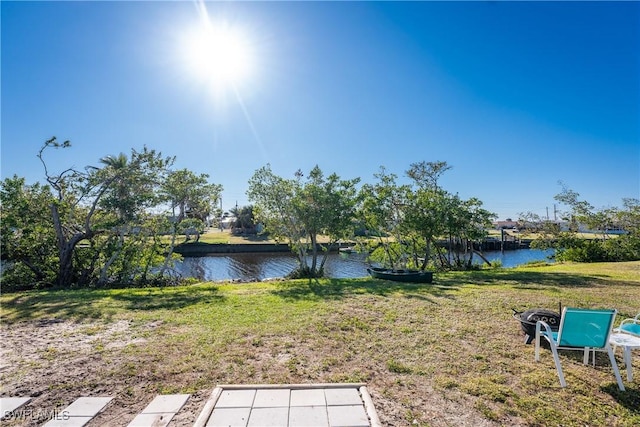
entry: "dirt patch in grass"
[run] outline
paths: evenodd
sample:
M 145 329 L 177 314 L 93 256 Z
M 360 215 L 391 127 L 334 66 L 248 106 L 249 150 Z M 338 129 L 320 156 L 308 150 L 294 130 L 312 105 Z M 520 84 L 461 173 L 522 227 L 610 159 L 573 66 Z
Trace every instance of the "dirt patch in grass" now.
M 3 341 L 1 375 L 3 396 L 33 396 L 32 402 L 24 408 L 29 417 L 7 421 L 7 425 L 41 426 L 52 409 L 61 410 L 79 396 L 115 396 L 106 411 L 93 420 L 90 425 L 125 426 L 157 393 L 192 393 L 191 398 L 171 424 L 178 426 L 192 425 L 216 383 L 286 383 L 368 381 L 380 417 L 386 425 L 409 425 L 415 419 L 434 425 L 461 425 L 490 426 L 495 424 L 480 416 L 468 400 L 446 398 L 429 386 L 401 376 L 390 376 L 385 362 L 377 366 L 367 355 L 348 345 L 349 336 L 356 332 L 362 340 L 374 332 L 358 320 L 358 312 L 345 317 L 345 313 L 338 312 L 316 326 L 318 340 L 305 335 L 292 337 L 277 333 L 248 334 L 226 343 L 220 343 L 220 354 L 182 354 L 178 343 L 171 341 L 189 331 L 157 322 L 144 323 L 122 320 L 107 323 L 60 320 L 36 320 L 1 325 Z M 184 349 L 192 353 L 195 349 L 189 343 Z M 384 390 L 397 389 L 393 394 Z M 337 335 L 344 335 L 335 342 Z
M 32 396 L 33 400 L 22 411 L 23 417 L 4 420 L 3 425 L 37 426 L 45 422 L 53 409 L 61 410 L 80 396 L 114 396 L 113 400 L 105 411 L 91 421 L 90 426 L 126 426 L 157 394 L 189 392 L 193 395 L 172 422 L 171 426 L 191 426 L 198 416 L 216 383 L 304 383 L 314 378 L 319 382 L 367 381 L 379 415 L 384 425 L 411 425 L 489 426 L 498 425 L 481 416 L 468 399 L 446 398 L 428 386 L 406 378 L 388 376 L 388 371 L 381 366 L 373 369 L 371 361 L 354 349 L 344 349 L 342 345 L 332 345 L 327 338 L 322 344 L 337 351 L 333 354 L 321 351 L 308 341 L 276 335 L 245 336 L 240 341 L 226 345 L 223 358 L 211 353 L 211 370 L 204 373 L 202 359 L 191 366 L 175 346 L 164 347 L 163 336 L 185 333 L 158 322 L 142 323 L 124 320 L 107 323 L 47 319 L 2 325 L 2 346 L 0 373 L 3 396 Z M 362 327 L 350 320 L 342 321 L 339 315 L 330 321 L 330 328 L 341 331 Z M 391 394 L 384 391 L 393 388 L 399 390 Z M 202 388 L 194 388 L 198 383 Z
M 543 307 L 554 309 L 560 300 L 564 306 L 617 307 L 622 318 L 637 314 L 640 290 L 639 281 L 562 272 L 557 269 L 440 275 L 434 285 L 415 285 L 366 280 L 293 281 L 236 285 L 208 284 L 190 287 L 135 290 L 42 292 L 2 297 L 3 313 L 0 376 L 1 396 L 34 396 L 26 411 L 37 415 L 64 408 L 80 396 L 114 396 L 112 402 L 89 426 L 126 426 L 157 394 L 188 393 L 192 396 L 170 425 L 192 426 L 216 384 L 261 384 L 365 382 L 384 426 L 515 426 L 546 425 L 551 419 L 557 425 L 632 426 L 640 423 L 640 389 L 637 374 L 633 383 L 626 382 L 627 392 L 619 392 L 606 357 L 598 357 L 596 367 L 582 365 L 582 356 L 576 352 L 561 354 L 568 388 L 560 388 L 550 354 L 543 351 L 541 363 L 533 362 L 533 346 L 524 344 L 519 324 L 511 318 L 513 308 Z M 41 426 L 45 417 L 7 421 L 6 425 Z M 638 358 L 634 358 L 634 373 L 639 373 Z
M 40 425 L 51 415 L 51 411 L 62 409 L 80 396 L 118 396 L 117 401 L 127 402 L 126 396 L 136 389 L 144 389 L 145 385 L 135 382 L 135 372 L 142 361 L 132 359 L 128 348 L 146 343 L 152 333 L 160 324 L 133 325 L 132 321 L 122 320 L 108 323 L 90 322 L 77 323 L 69 320 L 43 319 L 1 325 L 2 339 L 0 374 L 3 396 L 33 396 L 32 400 L 22 413 L 23 417 L 7 421 L 7 425 Z M 129 373 L 128 379 L 120 373 Z M 132 410 L 127 408 L 127 414 Z

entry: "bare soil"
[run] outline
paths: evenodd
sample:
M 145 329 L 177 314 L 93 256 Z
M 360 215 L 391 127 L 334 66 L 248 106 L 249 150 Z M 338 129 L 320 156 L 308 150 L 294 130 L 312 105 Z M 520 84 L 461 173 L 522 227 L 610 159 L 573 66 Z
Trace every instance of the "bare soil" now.
M 105 410 L 90 422 L 88 426 L 126 426 L 157 394 L 176 393 L 192 393 L 188 401 L 169 426 L 189 426 L 194 423 L 216 383 L 202 384 L 202 388 L 185 391 L 183 387 L 198 381 L 196 377 L 202 373 L 183 367 L 172 369 L 166 362 L 177 349 L 169 349 L 163 354 L 162 336 L 170 332 L 162 322 L 137 323 L 127 320 L 119 320 L 107 323 L 89 321 L 76 323 L 70 320 L 52 320 L 26 321 L 1 325 L 0 380 L 2 396 L 32 396 L 32 401 L 11 418 L 2 421 L 5 426 L 38 426 L 47 421 L 53 410 L 61 410 L 80 396 L 114 396 Z M 407 425 L 407 407 L 420 411 L 421 422 L 412 425 L 457 426 L 489 426 L 496 425 L 480 415 L 471 402 L 454 398 L 446 398 L 425 384 L 403 384 L 404 395 L 398 393 L 397 379 L 378 371 L 372 378 L 368 386 L 382 425 L 395 426 Z M 249 357 L 245 368 L 253 372 L 229 373 L 230 366 L 220 365 L 216 369 L 226 371 L 227 378 L 248 379 L 263 381 L 278 377 L 279 365 L 284 370 L 291 366 L 291 357 L 286 351 L 278 353 L 272 348 L 257 346 Z M 297 359 L 314 359 L 316 350 L 296 348 Z M 384 394 L 387 387 L 396 388 L 392 398 Z M 350 363 L 363 363 L 357 357 Z

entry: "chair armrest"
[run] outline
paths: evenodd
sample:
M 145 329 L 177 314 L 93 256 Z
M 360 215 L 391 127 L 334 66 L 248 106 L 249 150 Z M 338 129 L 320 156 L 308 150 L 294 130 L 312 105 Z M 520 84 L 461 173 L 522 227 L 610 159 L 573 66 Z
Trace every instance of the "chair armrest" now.
M 640 319 L 638 318 L 640 315 L 635 318 L 624 319 L 616 330 L 618 332 L 628 333 L 636 336 L 640 336 Z
M 548 340 L 552 340 L 555 341 L 553 337 L 553 332 L 550 327 L 547 323 L 541 320 L 536 321 L 536 335 L 540 335 L 545 336 Z M 546 330 L 542 331 L 542 329 L 543 328 Z
M 534 359 L 537 363 L 540 359 L 540 338 L 543 337 L 548 341 L 551 348 L 554 353 L 554 358 L 558 357 L 557 356 L 556 351 L 557 344 L 553 337 L 553 333 L 549 325 L 543 321 L 539 320 L 536 322 L 535 337 L 535 342 Z M 544 327 L 544 331 L 542 330 Z

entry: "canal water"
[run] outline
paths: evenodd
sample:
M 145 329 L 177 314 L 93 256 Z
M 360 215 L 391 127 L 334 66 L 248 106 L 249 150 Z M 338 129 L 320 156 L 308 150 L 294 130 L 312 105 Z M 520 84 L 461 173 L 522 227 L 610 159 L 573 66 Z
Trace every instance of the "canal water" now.
M 235 254 L 224 254 L 201 257 L 186 257 L 175 266 L 179 273 L 186 277 L 192 277 L 206 281 L 240 280 L 245 281 L 258 281 L 267 279 L 284 277 L 296 268 L 297 264 L 296 258 L 289 254 L 283 253 L 237 253 Z M 365 254 L 353 254 L 331 253 L 325 266 L 325 273 L 328 278 L 356 278 L 369 276 L 366 270 L 368 265 Z M 501 252 L 497 251 L 490 251 L 484 252 L 484 256 L 490 261 L 501 261 L 503 267 L 508 268 L 514 267 L 533 261 L 546 261 L 550 262 L 549 257 L 553 255 L 553 250 L 521 249 Z M 480 262 L 478 257 L 473 258 Z

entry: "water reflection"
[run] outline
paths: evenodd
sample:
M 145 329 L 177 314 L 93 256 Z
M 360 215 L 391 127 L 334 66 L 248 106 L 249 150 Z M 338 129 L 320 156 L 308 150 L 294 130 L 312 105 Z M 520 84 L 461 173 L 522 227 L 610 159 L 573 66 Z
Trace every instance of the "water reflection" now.
M 246 281 L 258 281 L 270 278 L 284 277 L 297 267 L 297 261 L 293 255 L 285 253 L 243 253 L 239 254 L 224 254 L 201 257 L 187 257 L 176 266 L 178 270 L 184 277 L 192 277 L 205 281 L 239 280 Z M 355 278 L 368 276 L 366 269 L 368 265 L 365 254 L 355 254 L 331 253 L 325 265 L 325 273 L 328 278 Z M 548 257 L 554 254 L 552 250 L 523 249 L 503 252 L 497 251 L 483 253 L 487 259 L 491 261 L 499 260 L 505 268 L 514 267 L 532 261 L 548 261 Z M 476 263 L 481 261 L 476 257 Z
M 541 249 L 521 249 L 517 250 L 513 250 L 501 252 L 499 251 L 487 251 L 482 254 L 490 261 L 502 261 L 502 267 L 509 268 L 515 267 L 526 263 L 535 261 L 554 262 L 551 258 L 555 252 L 553 249 L 539 250 Z
M 229 280 L 256 281 L 272 278 L 285 277 L 297 267 L 297 260 L 293 255 L 280 253 L 247 253 L 245 254 L 224 254 L 201 257 L 187 257 L 176 266 L 178 270 L 184 277 L 192 277 L 202 280 L 212 281 Z M 359 254 L 330 254 L 325 265 L 326 277 L 339 278 L 367 277 L 367 268 L 366 256 Z

